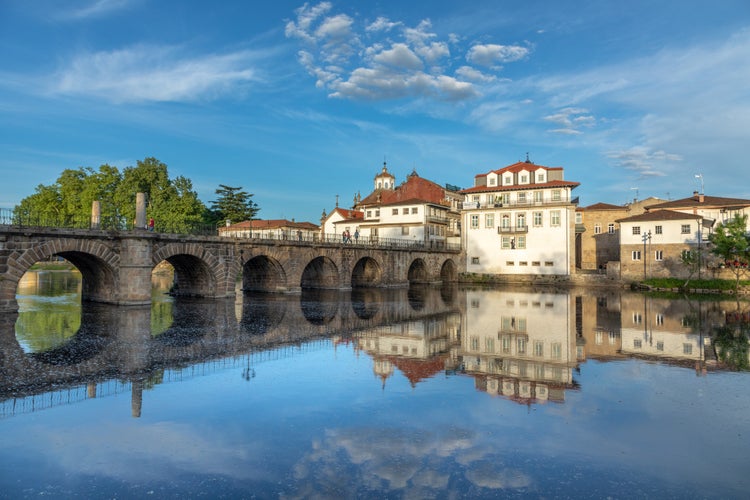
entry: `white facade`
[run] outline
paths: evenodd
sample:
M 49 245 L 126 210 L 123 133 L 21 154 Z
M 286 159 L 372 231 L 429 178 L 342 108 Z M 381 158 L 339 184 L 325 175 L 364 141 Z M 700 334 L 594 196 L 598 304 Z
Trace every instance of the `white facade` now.
M 521 163 L 477 177 L 477 185 L 463 191 L 465 198 L 462 215 L 462 234 L 463 246 L 466 250 L 466 270 L 470 273 L 493 274 L 538 274 L 569 275 L 575 262 L 575 211 L 577 200 L 572 199 L 572 191 L 579 183 L 562 181 L 562 169 L 550 169 L 532 164 Z

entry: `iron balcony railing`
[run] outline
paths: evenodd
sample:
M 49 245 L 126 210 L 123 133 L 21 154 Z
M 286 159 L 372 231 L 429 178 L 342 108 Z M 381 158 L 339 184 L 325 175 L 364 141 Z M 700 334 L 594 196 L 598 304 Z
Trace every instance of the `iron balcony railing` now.
M 498 226 L 498 234 L 517 233 L 526 233 L 530 230 L 527 225 L 517 225 L 515 226 Z

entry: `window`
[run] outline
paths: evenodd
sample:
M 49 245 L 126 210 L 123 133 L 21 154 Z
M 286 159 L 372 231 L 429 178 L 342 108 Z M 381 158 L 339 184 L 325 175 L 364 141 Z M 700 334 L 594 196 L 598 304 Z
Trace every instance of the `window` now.
M 541 191 L 534 191 L 533 198 L 535 203 L 541 203 L 543 200 L 543 192 Z
M 492 176 L 489 180 L 489 184 L 490 186 L 494 186 L 496 183 L 496 179 L 493 177 Z
M 691 258 L 691 250 L 687 249 L 685 249 L 681 251 L 681 258 L 683 261 L 690 260 Z
M 471 260 L 471 264 L 476 265 L 478 265 L 480 262 L 479 257 L 472 257 Z
M 554 359 L 561 359 L 562 355 L 562 347 L 561 343 L 557 342 L 551 344 L 551 354 Z
M 663 234 L 663 226 L 659 225 L 656 225 L 655 228 L 655 234 L 659 235 Z
M 479 216 L 476 214 L 472 214 L 470 220 L 470 228 L 475 229 L 479 227 Z
M 490 353 L 494 353 L 494 339 L 490 337 L 486 337 L 485 340 L 485 352 Z
M 663 259 L 663 251 L 661 250 L 656 250 L 655 253 L 655 261 L 662 261 Z
M 560 226 L 561 222 L 561 213 L 559 210 L 555 210 L 550 213 L 550 222 L 551 226 L 555 227 Z
M 411 229 L 407 226 L 403 226 L 402 229 L 401 234 L 404 235 L 409 235 L 409 229 Z
M 534 344 L 534 355 L 540 357 L 544 356 L 544 345 L 542 341 L 535 341 Z
M 594 234 L 600 234 L 602 230 L 601 224 L 600 223 L 596 223 L 594 226 Z
M 583 213 L 581 212 L 576 212 L 575 215 L 575 223 L 578 224 L 582 224 L 583 222 Z
M 519 266 L 528 266 L 528 261 L 519 261 Z
M 476 336 L 472 336 L 470 341 L 471 343 L 471 350 L 476 351 L 480 350 L 479 349 L 479 338 Z
M 689 343 L 684 343 L 683 346 L 683 354 L 688 355 L 692 355 L 692 351 L 693 345 Z
M 375 212 L 375 216 L 378 217 L 380 216 L 380 209 L 376 209 Z
M 523 249 L 527 248 L 526 247 L 526 237 L 521 235 L 520 234 L 517 238 L 516 244 L 516 248 Z
M 541 265 L 540 262 L 541 261 L 532 261 L 532 266 L 539 267 Z
M 554 266 L 554 262 L 552 261 L 545 261 L 544 263 L 545 267 L 552 267 Z
M 664 324 L 664 318 L 663 314 L 658 313 L 655 317 L 656 324 L 660 326 Z
M 500 198 L 501 198 L 501 202 L 504 204 L 509 204 L 510 202 L 510 194 L 508 193 L 503 193 Z
M 641 251 L 639 250 L 633 250 L 631 254 L 631 259 L 634 261 L 640 261 L 641 259 Z
M 511 349 L 511 339 L 510 335 L 503 335 L 502 338 L 502 349 L 503 353 L 510 353 Z
M 640 339 L 634 339 L 633 343 L 635 349 L 641 349 L 642 347 L 642 340 Z
M 543 216 L 542 212 L 533 212 L 533 225 L 536 227 L 541 227 L 543 223 Z
M 561 191 L 559 190 L 553 190 L 551 194 L 551 197 L 552 201 L 561 201 Z
M 489 214 L 485 214 L 485 227 L 488 228 L 493 228 L 494 226 L 494 214 L 492 213 L 487 213 Z
M 608 226 L 608 233 L 610 234 L 614 234 L 615 232 L 615 226 L 613 223 L 609 223 Z
M 525 204 L 527 200 L 525 191 L 517 194 L 517 200 L 519 204 Z
M 526 227 L 525 214 L 526 213 L 518 213 L 516 217 L 516 225 L 518 228 L 522 228 Z
M 633 226 L 632 229 L 632 234 L 635 235 L 639 235 L 641 234 L 641 230 L 640 226 Z
M 414 214 L 418 214 L 418 207 L 414 207 L 411 209 L 411 213 Z
M 503 181 L 504 185 L 508 185 L 512 184 L 512 177 L 510 176 L 506 176 Z
M 688 224 L 685 224 L 681 225 L 681 234 L 690 234 L 691 230 L 690 229 L 690 225 Z
M 371 218 L 372 214 L 372 212 L 373 211 L 369 210 L 367 212 L 367 218 Z
M 507 229 L 510 228 L 510 216 L 506 214 L 502 216 L 501 223 L 502 227 Z
M 537 173 L 536 180 L 539 183 L 544 182 L 544 174 L 542 173 Z
M 409 213 L 409 208 L 403 208 L 402 213 L 404 215 L 408 215 Z
M 642 323 L 642 316 L 640 313 L 636 312 L 634 312 L 633 315 L 633 324 L 638 325 Z
M 664 349 L 664 345 L 663 341 L 657 341 L 657 351 L 663 351 Z
M 520 183 L 526 184 L 527 182 L 528 184 L 528 175 L 524 174 L 520 176 Z
M 511 267 L 515 265 L 515 262 L 513 261 L 506 261 L 506 266 Z
M 527 342 L 525 338 L 518 338 L 517 341 L 517 353 L 520 354 L 525 354 L 526 352 L 526 348 Z
M 398 210 L 399 209 L 396 208 L 392 209 L 392 215 L 398 215 Z
M 510 249 L 511 247 L 511 237 L 507 236 L 502 236 L 501 241 L 501 248 L 504 249 Z

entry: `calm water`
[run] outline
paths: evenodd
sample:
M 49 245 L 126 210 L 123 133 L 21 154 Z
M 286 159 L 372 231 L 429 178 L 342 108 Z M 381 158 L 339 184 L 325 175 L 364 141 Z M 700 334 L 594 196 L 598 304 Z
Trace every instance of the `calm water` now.
M 6 498 L 279 498 L 542 498 L 746 498 L 750 487 L 750 382 L 747 343 L 747 302 L 668 300 L 621 292 L 442 289 L 383 290 L 247 296 L 227 301 L 172 300 L 162 293 L 165 282 L 157 283 L 152 308 L 121 308 L 80 303 L 80 276 L 59 273 L 29 273 L 19 289 L 20 314 L 2 317 L 0 405 L 0 496 Z

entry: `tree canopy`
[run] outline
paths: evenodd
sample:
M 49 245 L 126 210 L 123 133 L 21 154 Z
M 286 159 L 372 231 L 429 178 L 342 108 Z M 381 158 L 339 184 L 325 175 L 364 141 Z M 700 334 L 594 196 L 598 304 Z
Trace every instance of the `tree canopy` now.
M 222 223 L 227 220 L 233 223 L 241 222 L 253 219 L 259 210 L 256 203 L 252 200 L 253 194 L 249 194 L 240 187 L 233 187 L 222 184 L 221 183 L 215 192 L 218 196 L 217 200 L 211 202 L 211 217 L 215 223 Z
M 748 271 L 748 267 L 750 263 L 750 236 L 747 231 L 747 215 L 735 215 L 733 218 L 724 222 L 719 225 L 714 233 L 709 238 L 713 246 L 711 251 L 723 261 L 725 267 L 730 269 L 734 274 L 736 279 L 735 284 L 735 290 L 739 285 L 739 281 Z
M 169 178 L 167 165 L 149 156 L 134 166 L 127 167 L 121 172 L 115 167 L 105 164 L 97 170 L 87 167 L 64 170 L 53 185 L 46 186 L 41 184 L 37 186 L 35 193 L 23 199 L 15 209 L 15 217 L 43 225 L 58 225 L 70 227 L 89 227 L 91 219 L 92 201 L 100 201 L 101 228 L 123 229 L 131 227 L 135 218 L 136 204 L 136 193 L 145 193 L 147 198 L 147 217 L 155 219 L 157 229 L 170 232 L 186 232 L 204 222 L 205 206 L 198 198 L 189 179 L 179 176 L 173 180 Z

